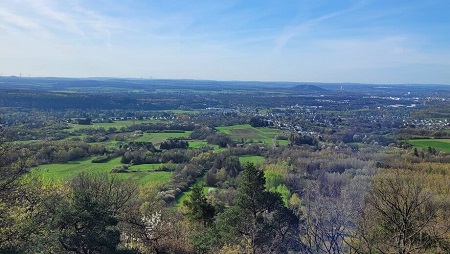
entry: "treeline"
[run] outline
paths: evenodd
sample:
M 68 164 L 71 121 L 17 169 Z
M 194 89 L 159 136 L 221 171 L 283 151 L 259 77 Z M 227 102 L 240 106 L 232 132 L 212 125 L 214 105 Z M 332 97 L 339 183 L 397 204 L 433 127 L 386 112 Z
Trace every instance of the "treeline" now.
M 409 128 L 405 128 L 400 131 L 400 134 L 403 139 L 422 138 L 438 138 L 436 139 L 443 138 L 450 138 L 450 132 L 448 129 L 440 130 L 435 130 L 423 128 L 415 127 L 407 127 Z
M 166 149 L 164 150 L 175 149 L 186 149 L 189 147 L 189 143 L 187 141 L 176 139 L 170 139 L 167 141 L 165 141 L 160 144 L 160 149 Z
M 26 144 L 2 144 L 2 146 L 6 152 L 3 154 L 4 158 L 15 161 L 19 160 L 19 153 L 21 155 L 20 160 L 26 161 L 27 166 L 34 166 L 53 163 L 64 163 L 78 159 L 90 156 L 105 155 L 103 154 L 112 152 L 105 148 L 105 146 L 100 144 L 88 144 L 84 142 L 64 140 L 65 141 L 39 141 Z M 14 152 L 12 151 L 21 151 L 19 152 Z M 16 153 L 16 155 L 12 154 Z

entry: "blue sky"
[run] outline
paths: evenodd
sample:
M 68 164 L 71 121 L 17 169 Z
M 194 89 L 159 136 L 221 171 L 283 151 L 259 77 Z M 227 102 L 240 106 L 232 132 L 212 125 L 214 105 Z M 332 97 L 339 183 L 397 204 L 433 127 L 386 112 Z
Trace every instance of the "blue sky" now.
M 389 83 L 435 83 L 450 84 L 450 1 L 446 0 L 324 0 L 284 1 L 250 0 L 246 1 L 228 0 L 224 1 L 164 0 L 155 1 L 133 0 L 6 0 L 0 2 L 0 72 L 4 75 L 84 77 L 138 77 L 231 80 L 330 82 Z

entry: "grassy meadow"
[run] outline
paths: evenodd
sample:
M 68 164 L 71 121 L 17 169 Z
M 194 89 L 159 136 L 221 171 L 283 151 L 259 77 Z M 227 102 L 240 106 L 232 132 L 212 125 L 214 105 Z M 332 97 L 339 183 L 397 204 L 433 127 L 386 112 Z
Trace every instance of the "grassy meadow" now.
M 247 163 L 260 164 L 265 162 L 265 158 L 261 156 L 257 156 L 247 155 L 245 156 L 240 156 L 239 159 L 240 163 L 244 165 Z
M 409 140 L 408 142 L 415 147 L 419 148 L 426 149 L 429 147 L 432 147 L 438 150 L 445 152 L 450 152 L 450 139 L 417 139 L 413 140 Z
M 228 135 L 234 140 L 239 142 L 239 141 L 243 140 L 247 142 L 251 141 L 258 143 L 272 144 L 277 135 L 286 133 L 278 129 L 270 128 L 257 128 L 253 127 L 248 124 L 243 124 L 245 125 L 241 125 L 225 126 L 217 127 L 218 132 Z M 279 145 L 287 145 L 286 140 L 278 140 Z
M 173 133 L 167 133 L 163 132 L 153 133 L 145 133 L 141 136 L 136 139 L 135 141 L 149 141 L 153 143 L 154 144 L 158 144 L 165 141 L 170 138 L 188 138 L 190 134 L 193 131 L 185 131 L 187 132 Z
M 74 177 L 81 172 L 92 173 L 110 173 L 113 167 L 121 165 L 120 158 L 116 158 L 104 163 L 91 163 L 92 157 L 86 158 L 61 164 L 52 164 L 42 165 L 33 169 L 32 168 L 32 173 L 41 176 L 46 181 L 58 181 L 67 180 Z M 130 167 L 128 173 L 115 173 L 114 175 L 119 178 L 124 179 L 130 178 L 142 184 L 152 182 L 156 182 L 165 183 L 169 181 L 172 174 L 172 172 L 154 171 L 165 164 L 144 164 L 142 165 L 134 165 Z

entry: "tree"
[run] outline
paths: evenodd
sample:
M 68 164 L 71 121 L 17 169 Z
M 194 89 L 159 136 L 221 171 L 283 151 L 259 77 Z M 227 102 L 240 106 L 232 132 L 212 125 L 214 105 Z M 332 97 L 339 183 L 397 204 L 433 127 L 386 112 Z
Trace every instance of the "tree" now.
M 113 177 L 109 177 L 106 175 L 90 175 L 82 173 L 72 180 L 69 187 L 70 193 L 69 198 L 60 197 L 47 204 L 49 210 L 54 217 L 50 227 L 58 231 L 58 240 L 65 250 L 77 253 L 115 253 L 118 251 L 117 246 L 120 241 L 120 232 L 117 226 L 120 214 L 134 195 L 137 189 L 136 185 L 130 182 L 120 181 Z
M 16 220 L 17 215 L 12 208 L 15 208 L 23 197 L 20 192 L 20 177 L 26 173 L 28 169 L 28 167 L 26 159 L 28 151 L 24 149 L 19 150 L 0 143 L 0 252 L 3 250 L 7 250 L 12 251 L 12 249 L 16 248 L 17 233 L 15 232 Z M 2 129 L 0 129 L 0 142 L 2 138 Z
M 261 117 L 252 117 L 249 122 L 249 124 L 253 127 L 265 127 L 269 126 L 269 121 L 268 121 L 265 119 Z
M 359 244 L 355 249 L 360 252 L 399 253 L 399 254 L 414 253 L 450 253 L 450 237 L 449 239 L 450 226 L 448 216 L 450 209 L 450 204 L 436 195 L 430 190 L 425 189 L 419 178 L 407 175 L 402 175 L 398 172 L 395 174 L 382 174 L 377 177 L 368 197 L 366 203 L 366 207 L 358 228 Z
M 245 252 L 252 253 L 275 253 L 280 252 L 284 247 L 284 251 L 292 247 L 288 240 L 292 240 L 290 237 L 297 227 L 298 223 L 298 219 L 289 209 L 285 207 L 279 194 L 266 190 L 265 183 L 264 172 L 257 169 L 252 163 L 247 163 L 244 168 L 238 190 L 238 195 L 235 201 L 235 205 L 219 215 L 218 222 L 216 226 L 219 230 L 218 234 L 225 240 L 232 244 L 236 244 L 237 239 L 242 238 L 245 240 L 244 245 Z M 231 241 L 233 238 L 235 242 Z
M 22 175 L 27 172 L 28 166 L 26 162 L 26 159 L 28 152 L 26 149 L 19 150 L 13 147 L 9 147 L 9 146 L 3 143 L 4 129 L 0 124 L 0 203 L 3 197 L 7 197 L 15 187 L 17 179 Z M 1 117 L 0 120 L 1 123 Z
M 210 225 L 213 221 L 216 212 L 214 206 L 208 202 L 203 192 L 203 185 L 197 184 L 192 187 L 192 192 L 189 198 L 182 203 L 187 207 L 187 215 L 191 221 L 200 222 L 204 226 Z
M 159 195 L 161 184 L 147 184 L 140 187 L 138 198 L 133 199 L 132 203 L 122 216 L 118 226 L 119 226 L 122 236 L 122 244 L 126 247 L 137 250 L 141 253 L 191 253 L 191 246 L 188 240 L 188 231 L 186 225 L 178 212 L 173 209 L 166 209 L 165 204 Z
M 242 170 L 241 164 L 238 156 L 229 156 L 224 160 L 223 164 L 222 164 L 226 171 L 229 177 L 234 178 L 236 178 L 238 175 Z
M 417 157 L 419 157 L 419 154 L 417 149 L 415 146 L 414 151 L 414 155 Z
M 356 230 L 354 226 L 359 218 L 360 212 L 363 205 L 364 195 L 369 184 L 369 177 L 365 176 L 356 176 L 352 178 L 347 174 L 327 173 L 322 176 L 316 181 L 312 182 L 305 191 L 304 222 L 301 226 L 302 253 L 307 253 L 311 254 L 320 253 L 337 254 L 350 252 L 350 247 L 345 240 Z
M 224 134 L 220 133 L 218 134 L 214 134 L 210 135 L 207 137 L 206 138 L 208 144 L 212 144 L 217 145 L 221 147 L 225 147 L 229 144 L 230 144 L 232 140 L 231 139 L 230 137 Z
M 48 230 L 48 225 L 51 221 L 53 216 L 49 216 L 44 204 L 55 196 L 54 194 L 59 187 L 55 184 L 45 184 L 37 177 L 28 175 L 24 175 L 14 190 L 9 196 L 6 207 L 0 203 L 0 253 L 59 253 L 63 251 L 54 234 L 51 230 Z

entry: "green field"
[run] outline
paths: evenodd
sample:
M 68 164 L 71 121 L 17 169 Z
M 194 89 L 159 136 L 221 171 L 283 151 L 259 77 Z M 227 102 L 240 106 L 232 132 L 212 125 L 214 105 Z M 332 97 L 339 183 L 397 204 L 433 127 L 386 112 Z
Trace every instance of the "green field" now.
M 217 127 L 218 132 L 228 135 L 234 140 L 238 142 L 244 139 L 244 141 L 248 142 L 252 140 L 254 142 L 258 143 L 273 144 L 273 140 L 275 139 L 277 135 L 284 134 L 287 132 L 272 128 L 256 128 L 246 124 L 243 125 L 224 126 Z M 281 145 L 286 145 L 285 140 L 280 140 L 277 142 Z
M 141 141 L 145 142 L 149 141 L 153 143 L 153 144 L 157 144 L 165 141 L 170 138 L 188 138 L 190 134 L 193 131 L 187 131 L 183 133 L 167 133 L 163 132 L 155 133 L 145 133 L 134 141 Z
M 110 173 L 115 166 L 121 165 L 120 157 L 111 160 L 105 163 L 91 163 L 92 158 L 86 158 L 62 164 L 54 164 L 42 165 L 31 170 L 33 174 L 41 175 L 45 181 L 53 181 L 66 180 L 74 177 L 81 172 L 92 173 Z M 122 179 L 130 178 L 135 180 L 140 183 L 157 182 L 165 183 L 169 181 L 172 174 L 171 172 L 153 171 L 165 164 L 147 164 L 145 165 L 138 165 L 132 166 L 128 169 L 137 172 L 120 173 L 113 174 Z
M 200 148 L 209 146 L 211 147 L 218 146 L 216 145 L 210 145 L 205 141 L 200 141 L 197 140 L 193 141 L 189 141 L 189 148 L 197 149 Z
M 450 152 L 450 139 L 416 139 L 414 140 L 409 140 L 408 142 L 415 147 L 419 148 L 423 148 L 425 149 L 429 147 L 435 148 L 435 149 L 446 152 Z
M 162 167 L 163 166 L 168 165 L 164 163 L 156 163 L 154 164 L 147 164 L 133 165 L 129 167 L 129 171 L 154 171 Z
M 291 143 L 287 140 L 277 140 L 278 144 L 281 146 L 286 146 L 290 144 Z
M 217 153 L 223 152 L 223 151 L 227 150 L 227 148 L 223 148 L 218 146 L 218 145 L 209 144 L 205 141 L 202 141 L 196 140 L 194 141 L 189 141 L 189 148 L 192 149 L 197 149 L 205 147 L 212 147 L 214 152 Z
M 252 163 L 256 165 L 257 164 L 263 163 L 265 162 L 265 158 L 261 156 L 240 156 L 239 159 L 240 163 L 245 165 L 247 162 Z

